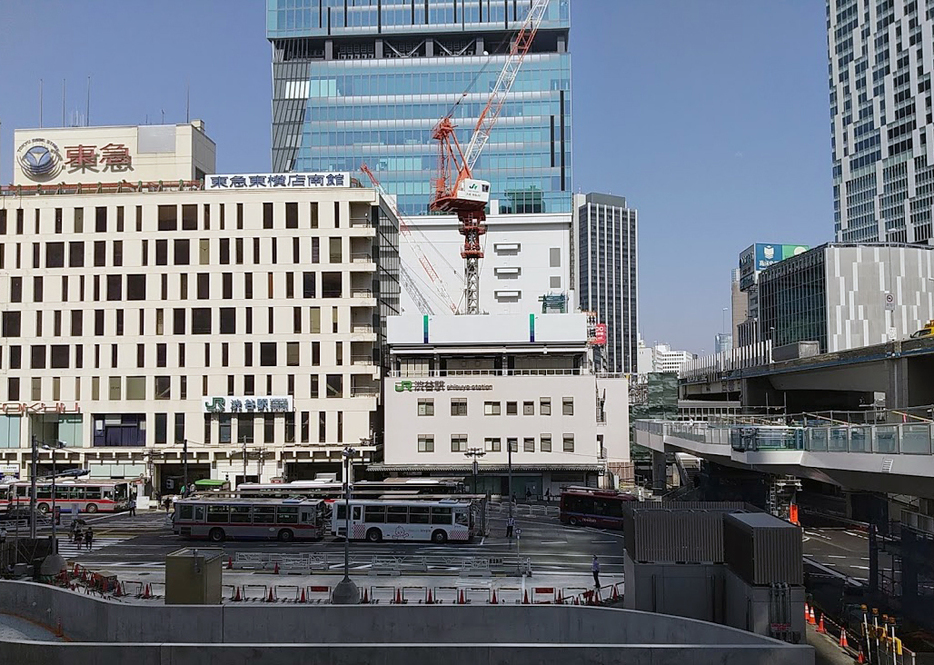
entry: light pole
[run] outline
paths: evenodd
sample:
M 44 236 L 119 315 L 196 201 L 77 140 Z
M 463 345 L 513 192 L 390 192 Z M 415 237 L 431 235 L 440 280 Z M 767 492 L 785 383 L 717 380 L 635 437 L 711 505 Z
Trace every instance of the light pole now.
M 30 474 L 31 478 L 30 489 L 30 539 L 36 540 L 36 513 L 37 491 L 37 475 L 38 445 L 37 438 L 34 434 L 31 439 L 32 448 L 31 453 L 31 469 Z
M 246 435 L 241 435 L 242 456 L 243 464 L 243 475 L 242 482 L 245 483 L 247 482 L 247 470 L 248 466 L 246 444 Z
M 187 439 L 183 439 L 183 477 L 184 487 L 181 494 L 183 497 L 187 497 L 189 492 L 188 479 L 188 450 Z
M 350 479 L 351 459 L 356 454 L 356 450 L 348 446 L 342 452 L 344 463 L 344 484 L 345 528 L 344 559 L 344 578 L 336 585 L 332 594 L 332 604 L 359 604 L 360 596 L 359 589 L 349 576 L 349 546 L 351 530 L 350 502 L 351 486 Z
M 508 475 L 509 508 L 509 515 L 510 521 L 513 517 L 513 494 L 512 471 L 512 463 L 511 459 L 512 451 L 512 446 L 507 438 L 507 453 Z
M 722 310 L 721 322 L 722 324 L 721 329 L 721 333 L 725 333 L 726 331 L 726 322 L 725 324 L 726 313 L 728 309 L 727 307 L 723 307 Z
M 472 466 L 473 482 L 474 494 L 478 494 L 478 472 L 479 470 L 478 459 L 486 454 L 481 448 L 470 448 L 464 453 L 467 458 L 472 458 Z
M 56 454 L 58 449 L 64 448 L 65 444 L 59 440 L 53 447 L 46 444 L 42 445 L 43 449 L 49 450 L 51 455 L 53 468 L 51 492 L 52 509 L 52 531 L 53 553 L 57 553 L 56 528 L 56 489 L 57 467 L 57 459 Z

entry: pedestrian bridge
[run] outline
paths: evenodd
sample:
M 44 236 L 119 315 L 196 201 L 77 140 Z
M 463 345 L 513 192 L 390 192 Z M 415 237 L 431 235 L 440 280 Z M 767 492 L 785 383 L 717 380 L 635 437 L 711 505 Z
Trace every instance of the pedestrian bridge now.
M 769 424 L 738 417 L 734 419 L 698 423 L 678 421 L 640 420 L 634 423 L 635 443 L 658 453 L 685 452 L 720 464 L 774 474 L 787 474 L 860 490 L 907 494 L 934 499 L 934 425 L 931 421 L 875 424 L 819 423 L 806 422 L 791 425 Z

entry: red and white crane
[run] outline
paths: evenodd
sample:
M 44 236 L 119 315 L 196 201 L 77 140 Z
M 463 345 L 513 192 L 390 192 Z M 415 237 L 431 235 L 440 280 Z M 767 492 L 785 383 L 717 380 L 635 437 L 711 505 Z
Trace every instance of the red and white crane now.
M 455 135 L 455 126 L 449 113 L 433 129 L 431 137 L 439 142 L 439 159 L 438 174 L 434 181 L 434 191 L 430 206 L 430 210 L 457 214 L 459 222 L 459 233 L 465 237 L 461 255 L 465 260 L 465 314 L 479 314 L 479 260 L 484 257 L 480 238 L 485 232 L 485 208 L 490 198 L 490 182 L 473 178 L 472 170 L 480 154 L 487 143 L 518 72 L 544 16 L 549 0 L 533 0 L 528 14 L 510 49 L 503 68 L 498 77 L 485 107 L 479 116 L 467 149 L 463 151 Z

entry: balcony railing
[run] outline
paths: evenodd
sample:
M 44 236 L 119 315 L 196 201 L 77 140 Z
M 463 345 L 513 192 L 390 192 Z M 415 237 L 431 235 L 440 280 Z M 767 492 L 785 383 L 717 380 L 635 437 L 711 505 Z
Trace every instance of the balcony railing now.
M 357 252 L 351 254 L 351 259 L 352 263 L 368 263 L 373 262 L 373 256 L 368 252 Z
M 374 387 L 351 387 L 351 397 L 376 397 L 380 394 L 378 388 Z
M 351 289 L 351 297 L 356 298 L 369 298 L 373 297 L 372 290 L 367 288 L 359 288 L 355 287 Z
M 374 361 L 371 355 L 352 355 L 352 364 L 357 365 L 375 365 Z
M 587 371 L 577 368 L 505 369 L 436 370 L 421 370 L 411 369 L 392 370 L 389 376 L 401 378 L 424 377 L 487 376 L 557 376 L 588 375 Z
M 369 217 L 350 217 L 350 227 L 354 228 L 371 227 L 371 221 Z
M 351 332 L 360 334 L 365 333 L 373 333 L 374 331 L 372 324 L 361 324 L 353 323 L 351 326 Z

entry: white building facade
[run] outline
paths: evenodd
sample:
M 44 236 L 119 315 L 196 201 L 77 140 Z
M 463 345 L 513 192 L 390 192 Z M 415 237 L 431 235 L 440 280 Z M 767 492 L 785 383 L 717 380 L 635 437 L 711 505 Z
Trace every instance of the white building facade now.
M 379 446 L 381 361 L 385 318 L 399 311 L 397 222 L 373 190 L 352 186 L 346 174 L 254 174 L 241 176 L 207 176 L 204 182 L 45 186 L 42 195 L 30 188 L 4 190 L 0 200 L 0 301 L 4 302 L 0 340 L 0 466 L 16 466 L 27 476 L 31 442 L 66 445 L 57 455 L 58 468 L 87 467 L 92 477 L 137 478 L 155 493 L 178 491 L 187 457 L 188 479 L 269 480 L 339 472 L 341 448 L 352 443 L 366 462 L 373 460 Z M 39 450 L 40 474 L 51 470 L 50 452 Z
M 607 485 L 613 481 L 607 472 L 625 475 L 629 469 L 628 384 L 624 375 L 596 375 L 591 367 L 585 314 L 527 314 L 492 316 L 406 316 L 389 318 L 388 328 L 391 369 L 387 382 L 384 463 L 370 466 L 371 470 L 401 475 L 472 475 L 472 452 L 478 453 L 477 492 L 498 495 L 508 494 L 510 450 L 514 493 L 518 496 L 557 494 L 562 485 Z
M 682 365 L 694 358 L 694 354 L 688 351 L 674 350 L 667 344 L 656 344 L 650 348 L 640 339 L 638 353 L 638 370 L 640 374 L 653 373 L 678 373 Z

